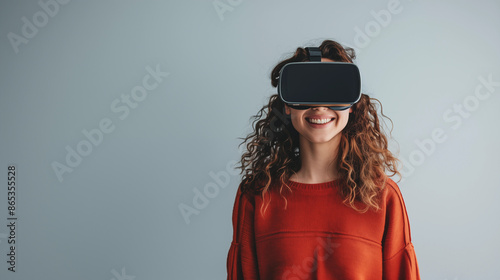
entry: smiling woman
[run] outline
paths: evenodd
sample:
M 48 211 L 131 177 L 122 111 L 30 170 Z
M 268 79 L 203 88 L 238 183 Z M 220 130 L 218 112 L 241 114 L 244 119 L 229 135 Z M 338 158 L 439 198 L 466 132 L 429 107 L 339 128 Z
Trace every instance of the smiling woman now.
M 286 105 L 277 95 L 272 95 L 267 106 L 263 107 L 254 117 L 253 132 L 244 139 L 248 151 L 242 155 L 240 168 L 245 174 L 238 188 L 233 211 L 233 239 L 228 253 L 227 264 L 228 279 L 415 279 L 420 279 L 418 265 L 411 238 L 409 221 L 402 195 L 396 183 L 386 175 L 386 170 L 393 176 L 399 173 L 396 165 L 398 160 L 388 149 L 387 138 L 379 123 L 376 100 L 363 93 L 358 102 L 348 109 L 334 110 L 326 104 L 301 108 Z M 320 46 L 322 61 L 332 61 L 353 63 L 355 56 L 354 50 L 343 47 L 335 41 L 325 40 Z M 304 48 L 298 48 L 292 57 L 277 64 L 271 74 L 272 86 L 277 87 L 280 70 L 288 63 L 308 61 L 308 54 Z

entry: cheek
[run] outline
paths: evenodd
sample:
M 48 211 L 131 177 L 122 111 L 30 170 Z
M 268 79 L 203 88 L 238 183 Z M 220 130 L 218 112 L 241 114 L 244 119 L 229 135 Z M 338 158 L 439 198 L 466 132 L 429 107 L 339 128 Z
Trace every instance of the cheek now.
M 300 117 L 292 115 L 291 118 L 292 125 L 297 129 L 297 127 L 301 125 L 301 121 Z
M 300 122 L 302 117 L 303 117 L 303 114 L 302 114 L 295 112 L 294 114 L 293 112 L 290 116 L 290 117 L 292 121 L 292 122 L 297 123 L 299 123 Z
M 345 127 L 347 125 L 349 118 L 349 113 L 347 112 L 343 112 L 338 115 L 339 119 L 339 125 L 342 125 L 340 126 Z

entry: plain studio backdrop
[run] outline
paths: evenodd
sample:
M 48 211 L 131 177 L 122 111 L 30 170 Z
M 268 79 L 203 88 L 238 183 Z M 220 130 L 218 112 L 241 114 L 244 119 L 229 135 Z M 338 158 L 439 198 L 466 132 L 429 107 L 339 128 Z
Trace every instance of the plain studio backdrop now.
M 232 236 L 231 216 L 236 190 L 242 177 L 234 167 L 243 150 L 237 146 L 251 130 L 250 119 L 277 90 L 271 87 L 269 74 L 276 63 L 292 54 L 298 46 L 318 46 L 323 39 L 333 39 L 356 49 L 363 80 L 363 92 L 382 101 L 384 113 L 394 122 L 390 149 L 403 161 L 403 180 L 398 183 L 405 199 L 422 279 L 496 279 L 500 273 L 500 207 L 499 158 L 500 58 L 500 1 L 412 1 L 408 0 L 346 1 L 251 1 L 245 0 L 193 1 L 93 1 L 45 0 L 37 1 L 2 1 L 0 8 L 0 279 L 225 279 L 226 259 Z M 15 170 L 15 176 L 8 176 L 9 168 Z

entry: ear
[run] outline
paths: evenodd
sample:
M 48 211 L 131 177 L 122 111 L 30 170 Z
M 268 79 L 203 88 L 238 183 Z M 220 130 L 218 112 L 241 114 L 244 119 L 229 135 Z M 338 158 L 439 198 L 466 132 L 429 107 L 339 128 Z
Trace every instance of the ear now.
M 349 109 L 349 113 L 352 113 L 353 111 L 351 106 Z
M 287 104 L 283 105 L 285 106 L 285 113 L 288 115 L 292 114 L 291 113 L 290 107 L 287 106 Z

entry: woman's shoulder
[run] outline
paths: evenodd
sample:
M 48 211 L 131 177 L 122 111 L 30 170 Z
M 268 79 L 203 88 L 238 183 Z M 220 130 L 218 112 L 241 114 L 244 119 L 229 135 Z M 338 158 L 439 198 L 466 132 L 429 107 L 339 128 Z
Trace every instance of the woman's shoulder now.
M 258 193 L 253 185 L 248 183 L 244 181 L 241 181 L 237 188 L 236 196 L 236 200 L 242 202 L 244 202 L 243 201 L 247 203 L 254 204 L 255 198 L 255 196 L 259 194 Z
M 408 218 L 407 215 L 407 211 L 404 198 L 400 188 L 396 182 L 390 178 L 387 178 L 384 190 L 383 200 L 387 215 L 393 215 L 398 216 L 407 222 Z
M 386 177 L 386 179 L 385 184 L 383 189 L 385 193 L 386 196 L 389 196 L 394 197 L 392 196 L 402 197 L 401 191 L 399 186 L 392 178 L 388 177 Z
M 261 203 L 263 199 L 263 192 L 266 195 L 273 195 L 278 192 L 279 194 L 280 182 L 273 180 L 270 182 L 268 188 L 265 188 L 268 183 L 262 182 L 242 180 L 239 184 L 237 190 L 236 197 L 237 203 L 247 203 L 253 206 L 257 203 Z
M 403 195 L 399 186 L 394 180 L 389 177 L 387 177 L 382 193 L 382 199 L 383 203 L 388 210 L 399 211 L 406 212 L 406 209 L 404 200 Z

